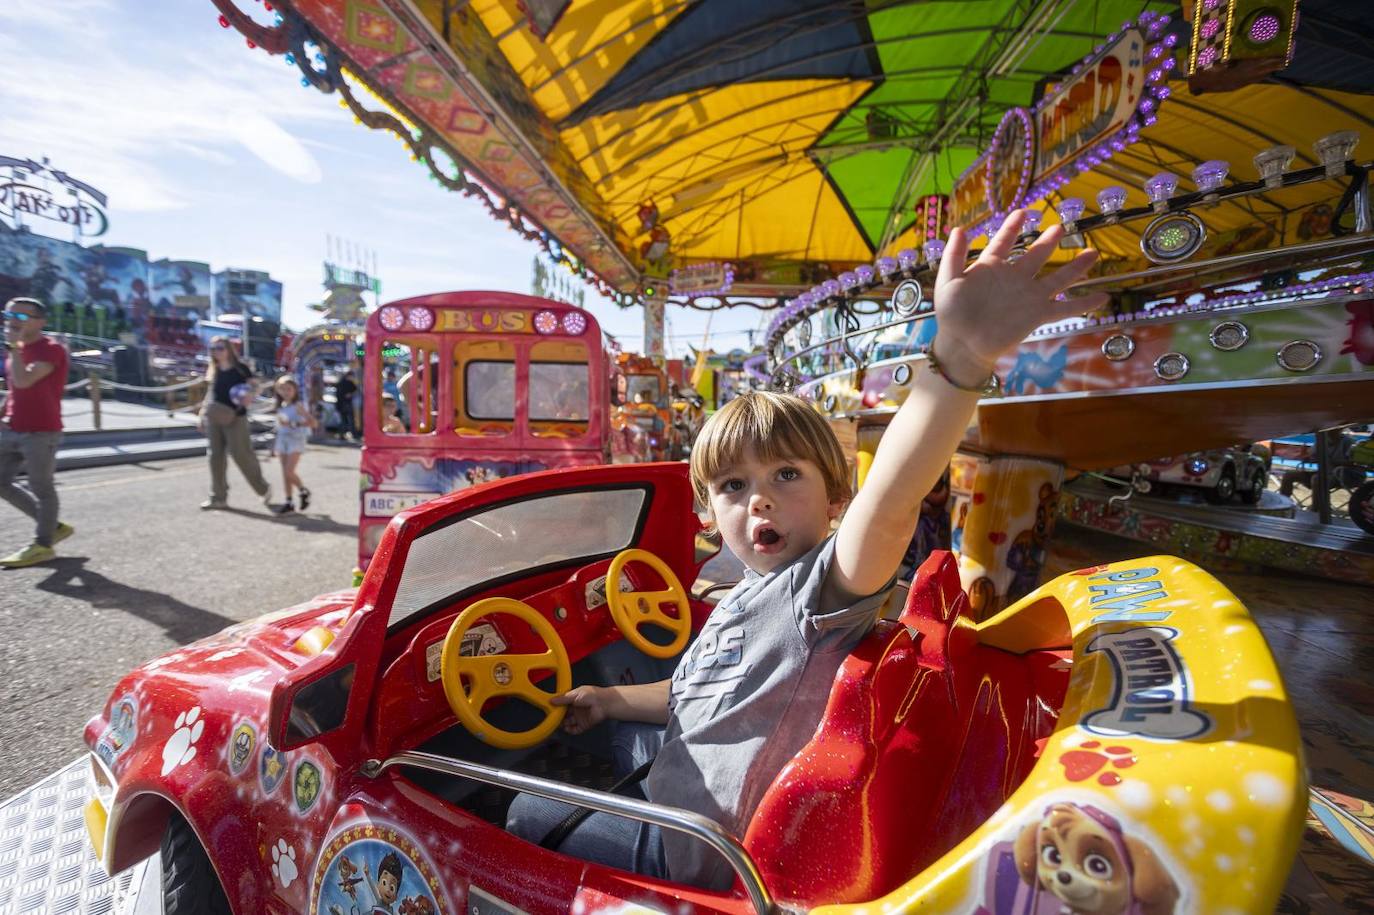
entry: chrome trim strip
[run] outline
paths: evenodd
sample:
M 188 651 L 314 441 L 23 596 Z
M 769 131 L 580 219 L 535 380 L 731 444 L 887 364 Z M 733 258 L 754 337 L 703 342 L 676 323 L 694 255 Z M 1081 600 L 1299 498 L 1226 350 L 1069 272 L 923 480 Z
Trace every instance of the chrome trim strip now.
M 632 819 L 690 835 L 708 844 L 726 858 L 741 880 L 755 910 L 760 915 L 778 912 L 755 864 L 740 842 L 716 822 L 697 813 L 628 797 L 566 784 L 550 780 L 423 752 L 406 751 L 384 761 L 370 760 L 364 765 L 364 773 L 374 778 L 393 766 L 410 766 L 473 779 L 481 782 Z

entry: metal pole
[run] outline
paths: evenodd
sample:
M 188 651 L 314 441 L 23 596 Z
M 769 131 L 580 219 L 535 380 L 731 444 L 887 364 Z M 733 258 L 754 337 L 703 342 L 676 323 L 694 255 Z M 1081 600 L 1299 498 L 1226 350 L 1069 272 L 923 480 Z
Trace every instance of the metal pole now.
M 1330 440 L 1330 431 L 1322 429 L 1315 433 L 1315 440 L 1317 467 L 1312 493 L 1312 502 L 1322 524 L 1330 524 L 1332 520 L 1329 489 L 1330 483 L 1330 469 L 1328 463 Z
M 98 431 L 102 429 L 101 408 L 101 397 L 100 376 L 95 370 L 88 372 L 89 394 L 92 408 L 93 422 L 94 429 Z

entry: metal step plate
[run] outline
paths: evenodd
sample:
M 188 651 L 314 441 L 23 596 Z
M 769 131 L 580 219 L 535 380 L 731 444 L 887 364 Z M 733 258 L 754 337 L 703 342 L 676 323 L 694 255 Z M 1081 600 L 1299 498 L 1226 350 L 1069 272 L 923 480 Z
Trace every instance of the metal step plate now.
M 82 757 L 0 805 L 0 915 L 161 915 L 160 865 L 156 856 L 112 878 L 106 877 L 87 838 L 82 809 L 86 800 L 87 760 Z

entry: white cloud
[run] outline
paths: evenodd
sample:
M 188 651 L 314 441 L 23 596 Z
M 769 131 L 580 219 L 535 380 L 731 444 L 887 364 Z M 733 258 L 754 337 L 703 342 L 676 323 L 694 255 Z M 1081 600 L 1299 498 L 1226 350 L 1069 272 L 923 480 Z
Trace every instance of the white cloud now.
M 182 208 L 195 202 L 199 188 L 179 184 L 174 156 L 187 155 L 222 164 L 232 161 L 223 150 L 241 147 L 277 171 L 299 182 L 314 183 L 323 179 L 320 164 L 288 128 L 336 118 L 331 105 L 294 85 L 281 61 L 237 47 L 233 55 L 192 53 L 172 42 L 127 42 L 123 34 L 97 23 L 127 20 L 130 11 L 120 12 L 101 0 L 71 0 L 63 5 L 36 0 L 6 0 L 0 7 L 0 20 L 22 21 L 23 32 L 6 28 L 0 36 L 0 53 L 10 74 L 28 74 L 0 83 L 0 133 L 8 154 L 40 154 L 109 193 L 115 210 L 152 211 Z M 215 28 L 210 19 L 205 39 L 231 42 L 232 35 Z

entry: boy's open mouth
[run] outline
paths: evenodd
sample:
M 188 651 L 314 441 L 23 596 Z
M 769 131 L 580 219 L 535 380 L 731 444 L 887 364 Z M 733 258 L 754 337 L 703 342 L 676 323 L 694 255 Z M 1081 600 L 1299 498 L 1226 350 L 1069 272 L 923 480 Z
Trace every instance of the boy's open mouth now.
M 752 540 L 755 550 L 763 552 L 768 552 L 774 547 L 780 544 L 782 540 L 782 536 L 772 526 L 764 524 L 754 528 Z

